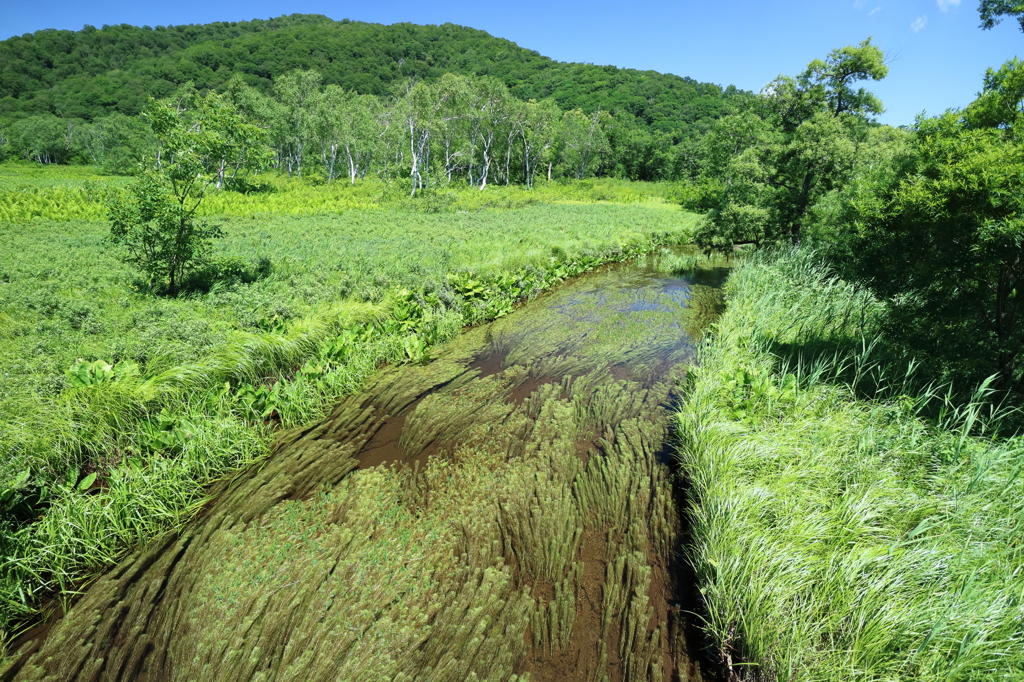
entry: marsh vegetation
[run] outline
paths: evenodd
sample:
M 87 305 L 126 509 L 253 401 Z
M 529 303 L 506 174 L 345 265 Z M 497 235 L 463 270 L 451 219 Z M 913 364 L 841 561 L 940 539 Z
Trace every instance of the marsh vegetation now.
M 806 680 L 889 679 L 950 680 L 1014 678 L 1021 672 L 1020 578 L 1024 557 L 1019 540 L 1024 461 L 1019 438 L 1000 438 L 1000 431 L 1012 431 L 1013 419 L 984 388 L 970 400 L 958 401 L 948 387 L 929 383 L 910 366 L 901 368 L 866 339 L 875 338 L 885 307 L 867 291 L 838 279 L 811 253 L 793 251 L 742 266 L 727 283 L 728 309 L 718 325 L 714 343 L 701 350 L 678 420 L 681 465 L 692 485 L 690 554 L 709 609 L 708 628 L 736 661 L 756 661 L 765 675 Z
M 662 454 L 673 398 L 695 349 L 683 327 L 694 282 L 636 266 L 614 267 L 579 280 L 496 321 L 453 340 L 429 364 L 395 367 L 376 373 L 364 391 L 341 400 L 323 422 L 279 434 L 268 463 L 250 468 L 223 485 L 197 521 L 135 553 L 93 585 L 14 678 L 29 680 L 76 669 L 75 680 L 144 675 L 169 679 L 352 679 L 370 676 L 391 679 L 523 679 L 638 680 L 700 677 L 698 653 L 687 640 L 688 618 L 670 574 L 681 537 L 670 469 Z M 148 590 L 156 582 L 165 586 L 155 600 Z
M 655 74 L 556 63 L 461 27 L 382 27 L 299 16 L 182 30 L 119 27 L 37 35 L 0 42 L 17 83 L 0 74 L 0 152 L 23 160 L 0 164 L 0 629 L 6 642 L 0 680 L 221 679 L 565 680 L 1024 680 L 1021 400 L 1024 155 L 1024 61 L 989 70 L 975 103 L 902 129 L 878 124 L 882 103 L 859 84 L 887 76 L 887 58 L 870 40 L 837 49 L 752 94 Z M 50 115 L 104 65 L 71 59 L 99 41 L 136 67 L 177 60 L 127 112 L 80 106 L 80 122 Z M 295 62 L 271 38 L 301 47 L 307 33 L 348 51 L 355 36 L 406 54 L 392 71 L 340 73 L 334 64 Z M 984 27 L 1022 12 L 1007 2 L 982 1 Z M 412 47 L 445 32 L 429 65 Z M 248 50 L 262 53 L 273 74 L 254 71 Z M 583 92 L 598 77 L 615 81 L 615 91 Z M 469 43 L 476 64 L 451 61 Z M 126 35 L 151 50 L 143 60 Z

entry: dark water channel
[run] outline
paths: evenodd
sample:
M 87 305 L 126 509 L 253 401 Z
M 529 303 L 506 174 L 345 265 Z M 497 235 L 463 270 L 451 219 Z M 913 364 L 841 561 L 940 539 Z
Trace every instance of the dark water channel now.
M 671 409 L 706 315 L 693 314 L 698 297 L 713 298 L 728 272 L 722 268 L 669 276 L 657 256 L 641 264 L 609 267 L 578 279 L 485 327 L 471 330 L 444 348 L 426 365 L 382 368 L 362 393 L 343 400 L 321 424 L 279 435 L 269 460 L 215 486 L 213 502 L 187 527 L 147 544 L 93 583 L 61 620 L 21 643 L 17 663 L 0 677 L 18 680 L 547 680 L 696 680 L 706 676 L 693 645 L 692 591 L 679 556 L 681 503 L 666 456 Z

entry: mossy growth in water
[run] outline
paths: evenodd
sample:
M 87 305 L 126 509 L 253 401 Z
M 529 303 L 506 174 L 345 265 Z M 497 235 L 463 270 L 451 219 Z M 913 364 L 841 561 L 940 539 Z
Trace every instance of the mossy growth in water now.
M 277 679 L 483 680 L 554 679 L 565 666 L 579 666 L 590 680 L 668 679 L 666 655 L 682 668 L 686 653 L 665 601 L 665 576 L 679 532 L 668 468 L 656 456 L 667 438 L 669 406 L 693 349 L 684 325 L 690 284 L 637 268 L 613 269 L 581 280 L 491 325 L 460 337 L 431 363 L 381 370 L 364 393 L 341 402 L 326 421 L 310 429 L 283 434 L 268 464 L 230 483 L 198 522 L 133 556 L 94 585 L 15 678 L 33 681 L 68 670 L 81 680 L 146 674 L 170 680 Z M 396 431 L 382 465 L 369 467 L 363 458 L 388 428 Z

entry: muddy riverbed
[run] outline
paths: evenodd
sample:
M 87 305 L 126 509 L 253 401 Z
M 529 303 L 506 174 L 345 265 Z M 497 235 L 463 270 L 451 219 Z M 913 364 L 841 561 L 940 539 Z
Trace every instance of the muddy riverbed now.
M 669 413 L 693 353 L 699 320 L 690 305 L 724 279 L 723 269 L 676 277 L 660 272 L 656 260 L 608 268 L 576 280 L 487 326 L 471 330 L 436 353 L 427 364 L 383 368 L 362 392 L 339 403 L 325 420 L 313 427 L 279 434 L 270 459 L 215 486 L 215 497 L 191 524 L 141 548 L 94 582 L 60 620 L 19 642 L 14 664 L 1 678 L 17 680 L 576 680 L 583 682 L 710 679 L 695 644 L 693 589 L 681 558 L 681 497 L 667 455 Z

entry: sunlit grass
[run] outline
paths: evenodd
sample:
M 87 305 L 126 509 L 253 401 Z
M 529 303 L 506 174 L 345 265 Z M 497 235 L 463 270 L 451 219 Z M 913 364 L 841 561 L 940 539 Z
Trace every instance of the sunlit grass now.
M 72 586 L 83 574 L 109 563 L 129 546 L 183 519 L 210 480 L 263 455 L 271 427 L 302 424 L 321 415 L 324 405 L 356 389 L 381 362 L 420 362 L 430 345 L 451 338 L 463 327 L 506 314 L 513 304 L 595 266 L 686 239 L 693 216 L 640 201 L 633 204 L 537 204 L 518 209 L 428 212 L 406 208 L 352 210 L 341 214 L 220 218 L 227 235 L 216 256 L 246 263 L 269 261 L 261 277 L 249 283 L 218 281 L 179 298 L 160 298 L 147 292 L 104 242 L 107 226 L 104 222 L 74 221 L 6 224 L 0 227 L 10 248 L 0 253 L 0 492 L 13 491 L 7 502 L 16 513 L 2 529 L 9 570 L 0 577 L 0 619 L 4 626 L 32 612 L 42 594 Z M 67 373 L 80 360 L 112 368 L 92 385 L 73 385 Z
M 18 188 L 26 188 L 81 187 L 87 183 L 119 186 L 131 181 L 129 177 L 106 175 L 95 166 L 46 165 L 29 162 L 8 162 L 0 163 L 0 191 Z
M 691 483 L 692 557 L 709 611 L 708 629 L 728 654 L 756 664 L 774 678 L 794 680 L 954 680 L 1019 679 L 1024 673 L 1024 626 L 1022 620 L 1024 553 L 1020 530 L 1024 524 L 1024 449 L 1020 440 L 992 440 L 977 436 L 981 404 L 950 410 L 940 423 L 923 419 L 920 413 L 944 394 L 916 386 L 902 371 L 875 366 L 866 380 L 864 352 L 851 354 L 842 348 L 859 346 L 863 333 L 871 338 L 878 306 L 868 294 L 830 276 L 806 253 L 745 265 L 729 279 L 728 309 L 692 377 L 688 397 L 679 416 L 680 458 Z M 865 388 L 878 399 L 863 399 Z
M 543 182 L 528 190 L 521 186 L 491 185 L 482 190 L 459 183 L 437 185 L 410 198 L 407 182 L 395 181 L 383 182 L 372 177 L 353 184 L 340 180 L 327 184 L 316 178 L 291 178 L 275 172 L 254 177 L 242 191 L 210 190 L 199 210 L 201 217 L 274 215 L 314 216 L 335 214 L 358 209 L 405 209 L 429 213 L 454 213 L 487 209 L 513 209 L 540 203 L 592 204 L 598 202 L 629 205 L 642 203 L 676 210 L 675 185 L 635 182 L 613 179 Z M 102 175 L 96 168 L 85 166 L 44 166 L 36 164 L 0 164 L 0 222 L 21 223 L 40 221 L 100 220 L 105 219 L 109 198 L 130 182 L 131 178 Z

